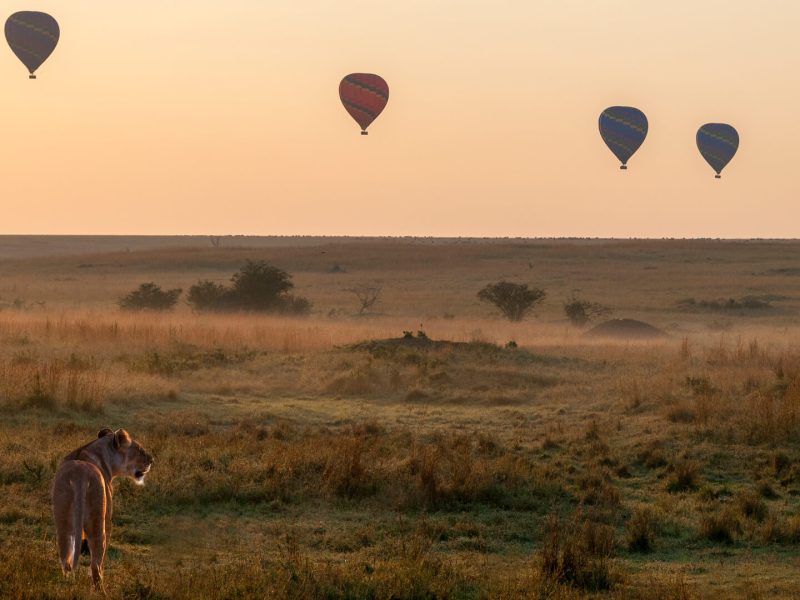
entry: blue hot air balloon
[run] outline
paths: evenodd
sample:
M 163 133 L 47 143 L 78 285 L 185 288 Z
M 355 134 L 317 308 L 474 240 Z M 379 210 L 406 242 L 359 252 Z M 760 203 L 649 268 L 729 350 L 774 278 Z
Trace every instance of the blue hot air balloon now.
M 606 108 L 601 114 L 599 120 L 599 127 L 601 136 L 608 147 L 621 162 L 621 169 L 627 169 L 627 162 L 643 143 L 648 131 L 648 121 L 643 112 L 636 108 L 620 106 Z
M 721 172 L 737 152 L 739 144 L 739 135 L 735 128 L 728 124 L 716 123 L 708 123 L 699 128 L 696 137 L 696 142 L 701 155 L 716 172 L 715 178 L 721 178 Z
M 13 52 L 27 68 L 31 79 L 36 79 L 35 72 L 54 50 L 59 40 L 60 32 L 58 24 L 53 17 L 45 13 L 33 11 L 23 11 L 12 14 L 7 20 L 5 26 L 5 35 L 8 43 Z

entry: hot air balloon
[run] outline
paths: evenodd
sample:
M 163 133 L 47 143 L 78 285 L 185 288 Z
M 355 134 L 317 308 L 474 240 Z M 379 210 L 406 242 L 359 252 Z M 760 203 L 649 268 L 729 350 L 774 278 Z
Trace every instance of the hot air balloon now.
M 627 170 L 627 163 L 631 156 L 635 153 L 645 140 L 648 130 L 648 121 L 643 112 L 633 107 L 615 106 L 605 109 L 601 114 L 599 120 L 599 127 L 601 136 L 608 147 L 621 162 L 620 169 Z
M 708 123 L 699 128 L 696 137 L 696 142 L 701 155 L 716 172 L 715 178 L 721 178 L 721 172 L 737 152 L 739 144 L 739 136 L 735 128 L 727 124 L 717 123 Z
M 30 11 L 13 13 L 7 20 L 5 26 L 5 35 L 8 43 L 14 53 L 28 69 L 30 79 L 36 79 L 35 72 L 54 50 L 59 40 L 60 30 L 58 24 L 54 18 L 46 13 Z
M 362 135 L 369 134 L 366 130 L 372 122 L 376 119 L 386 106 L 389 96 L 389 88 L 385 80 L 378 75 L 362 73 L 353 73 L 344 77 L 340 83 L 339 90 L 340 98 L 346 110 L 360 126 Z

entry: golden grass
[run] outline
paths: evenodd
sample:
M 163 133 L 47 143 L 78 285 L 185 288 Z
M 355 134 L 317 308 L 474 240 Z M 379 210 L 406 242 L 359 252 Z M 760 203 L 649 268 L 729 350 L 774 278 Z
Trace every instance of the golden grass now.
M 155 454 L 156 464 L 144 488 L 117 482 L 112 545 L 106 571 L 109 598 L 586 598 L 797 597 L 796 544 L 800 542 L 800 336 L 797 317 L 800 283 L 778 271 L 793 266 L 794 245 L 778 243 L 655 242 L 402 244 L 396 241 L 279 248 L 155 251 L 1 262 L 3 300 L 20 293 L 26 308 L 0 310 L 0 598 L 91 597 L 84 572 L 73 583 L 60 580 L 49 511 L 48 489 L 61 456 L 91 439 L 102 426 L 126 427 Z M 149 279 L 174 287 L 208 276 L 224 279 L 246 257 L 267 258 L 296 273 L 299 291 L 316 301 L 316 313 L 303 320 L 251 315 L 194 315 L 184 307 L 171 314 L 125 314 L 112 308 L 115 295 Z M 625 316 L 641 317 L 669 330 L 671 337 L 657 342 L 587 340 L 560 317 L 559 295 L 575 287 Z M 543 282 L 553 295 L 534 320 L 515 325 L 498 320 L 473 295 L 493 275 Z M 773 311 L 724 315 L 683 311 L 674 304 L 679 298 L 754 294 L 778 295 Z M 384 278 L 382 314 L 360 317 L 344 289 L 352 282 Z M 421 328 L 431 339 L 466 343 L 431 346 L 384 341 Z M 328 273 L 330 263 L 341 263 L 346 273 Z

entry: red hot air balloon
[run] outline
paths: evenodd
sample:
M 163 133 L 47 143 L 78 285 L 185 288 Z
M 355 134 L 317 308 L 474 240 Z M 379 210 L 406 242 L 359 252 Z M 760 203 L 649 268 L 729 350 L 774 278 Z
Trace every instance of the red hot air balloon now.
M 360 126 L 362 135 L 367 135 L 367 129 L 383 110 L 388 102 L 389 94 L 388 85 L 384 79 L 375 74 L 353 73 L 344 77 L 340 83 L 339 90 L 340 98 L 346 110 Z

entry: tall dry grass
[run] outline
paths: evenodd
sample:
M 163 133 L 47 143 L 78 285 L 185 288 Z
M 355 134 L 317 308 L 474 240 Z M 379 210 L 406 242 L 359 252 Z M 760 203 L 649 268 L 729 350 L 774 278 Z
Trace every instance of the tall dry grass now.
M 117 482 L 114 527 L 107 572 L 109 598 L 267 597 L 390 598 L 658 598 L 747 597 L 746 584 L 784 598 L 797 596 L 795 546 L 800 538 L 800 456 L 797 452 L 800 331 L 792 319 L 798 288 L 790 276 L 768 272 L 795 264 L 788 245 L 691 243 L 501 243 L 485 244 L 346 244 L 309 248 L 160 251 L 0 263 L 0 306 L 22 306 L 0 310 L 0 598 L 89 598 L 89 580 L 61 581 L 48 506 L 49 485 L 62 455 L 93 438 L 100 426 L 126 427 L 156 455 L 156 465 L 145 488 Z M 199 278 L 226 280 L 244 258 L 264 258 L 296 274 L 299 293 L 315 301 L 317 313 L 304 320 L 258 315 L 194 315 L 183 307 L 171 314 L 123 314 L 110 307 L 117 296 L 146 280 L 185 288 Z M 563 322 L 560 298 L 578 286 L 586 297 L 665 328 L 674 335 L 660 342 L 589 341 Z M 535 319 L 521 324 L 504 323 L 474 298 L 477 288 L 501 277 L 543 285 L 551 294 Z M 687 312 L 674 304 L 681 297 L 741 296 L 749 288 L 780 294 L 775 310 L 747 314 Z M 381 278 L 385 295 L 380 314 L 358 318 L 344 287 Z M 421 329 L 432 338 L 476 343 L 465 346 L 421 347 L 354 343 L 398 337 Z

